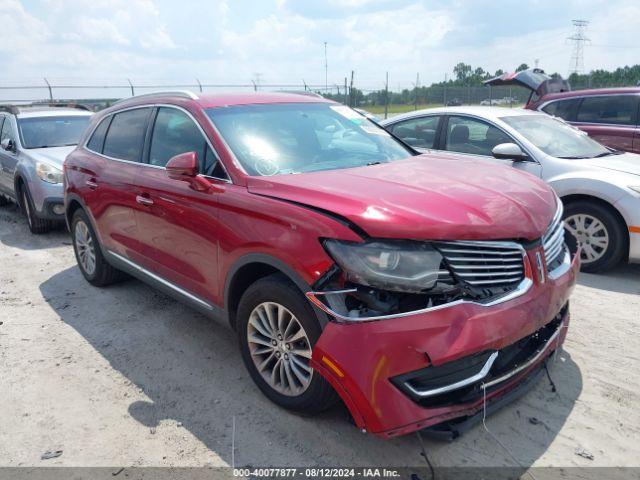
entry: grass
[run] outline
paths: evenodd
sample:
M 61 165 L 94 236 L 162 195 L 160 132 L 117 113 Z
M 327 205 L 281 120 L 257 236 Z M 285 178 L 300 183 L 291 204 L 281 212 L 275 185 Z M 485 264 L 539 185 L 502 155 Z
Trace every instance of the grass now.
M 393 104 L 388 106 L 388 113 L 393 114 L 405 113 L 407 112 L 414 111 L 416 108 L 412 105 L 397 104 Z M 363 109 L 375 115 L 384 115 L 384 105 L 377 105 L 373 106 L 362 107 Z M 442 107 L 443 104 L 417 104 L 417 110 L 428 108 Z

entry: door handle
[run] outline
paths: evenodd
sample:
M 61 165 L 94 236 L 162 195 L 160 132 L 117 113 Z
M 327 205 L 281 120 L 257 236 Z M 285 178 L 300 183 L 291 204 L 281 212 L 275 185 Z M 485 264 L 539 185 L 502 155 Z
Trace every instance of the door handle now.
M 93 190 L 94 190 L 98 187 L 98 183 L 97 183 L 95 178 L 92 178 L 86 181 L 87 188 L 88 187 Z
M 137 195 L 136 198 L 136 202 L 142 205 L 146 206 L 150 206 L 154 204 L 153 200 L 151 198 L 141 195 Z

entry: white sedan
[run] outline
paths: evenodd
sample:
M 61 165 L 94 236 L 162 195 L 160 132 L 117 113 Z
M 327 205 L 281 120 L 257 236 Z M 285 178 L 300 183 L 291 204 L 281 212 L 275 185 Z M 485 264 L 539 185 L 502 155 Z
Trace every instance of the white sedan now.
M 562 120 L 537 112 L 517 108 L 511 109 L 496 107 L 446 107 L 412 112 L 381 121 L 381 125 L 396 136 L 420 151 L 462 154 L 479 159 L 479 175 L 483 161 L 503 162 L 540 177 L 549 183 L 563 201 L 565 228 L 575 236 L 582 248 L 582 270 L 594 272 L 610 269 L 622 261 L 640 262 L 640 155 L 616 151 L 602 145 Z

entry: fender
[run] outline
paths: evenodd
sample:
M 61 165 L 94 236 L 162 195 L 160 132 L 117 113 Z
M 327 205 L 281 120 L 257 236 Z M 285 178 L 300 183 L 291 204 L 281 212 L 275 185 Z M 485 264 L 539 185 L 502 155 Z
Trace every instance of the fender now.
M 226 276 L 224 288 L 224 309 L 228 314 L 230 311 L 230 286 L 232 281 L 237 273 L 242 267 L 253 263 L 264 264 L 274 268 L 282 273 L 300 289 L 304 293 L 311 291 L 310 285 L 291 267 L 281 260 L 268 254 L 258 253 L 250 253 L 239 258 L 235 262 L 229 269 Z M 313 306 L 314 311 L 322 328 L 330 321 L 327 315 L 315 306 Z

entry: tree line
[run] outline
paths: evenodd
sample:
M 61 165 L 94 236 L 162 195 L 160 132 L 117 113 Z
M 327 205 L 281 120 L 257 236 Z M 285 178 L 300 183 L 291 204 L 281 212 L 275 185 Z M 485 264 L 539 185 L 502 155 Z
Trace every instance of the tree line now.
M 406 88 L 398 92 L 387 91 L 383 89 L 372 91 L 366 93 L 355 87 L 346 92 L 342 91 L 323 95 L 334 100 L 344 102 L 346 98 L 351 106 L 368 105 L 430 103 L 430 98 L 434 98 L 434 91 L 437 92 L 436 97 L 443 98 L 442 91 L 449 90 L 453 96 L 468 89 L 483 87 L 485 81 L 505 73 L 501 68 L 492 73 L 480 67 L 477 67 L 461 62 L 453 67 L 453 75 L 445 80 L 433 83 L 429 86 L 415 86 L 411 88 Z M 572 74 L 567 78 L 573 89 L 614 87 L 639 85 L 640 79 L 640 64 L 636 65 L 620 67 L 612 71 L 597 69 L 585 74 Z M 514 71 L 522 71 L 531 68 L 526 63 L 522 63 Z M 561 77 L 559 73 L 549 73 L 553 77 Z

